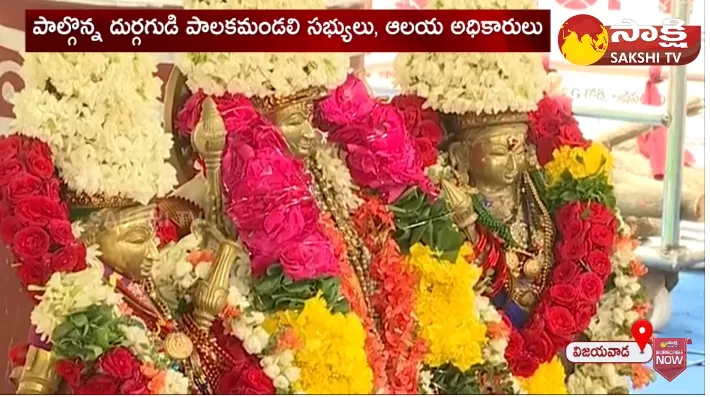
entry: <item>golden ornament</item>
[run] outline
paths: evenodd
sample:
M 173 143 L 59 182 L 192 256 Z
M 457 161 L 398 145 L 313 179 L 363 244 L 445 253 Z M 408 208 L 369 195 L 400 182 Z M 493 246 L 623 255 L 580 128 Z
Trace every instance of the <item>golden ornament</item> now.
M 540 274 L 542 269 L 538 260 L 534 259 L 530 259 L 525 262 L 523 268 L 523 272 L 527 278 L 536 279 Z
M 183 360 L 188 358 L 193 353 L 194 347 L 192 342 L 188 336 L 181 332 L 169 333 L 165 339 L 164 344 L 165 353 L 171 358 L 177 360 Z

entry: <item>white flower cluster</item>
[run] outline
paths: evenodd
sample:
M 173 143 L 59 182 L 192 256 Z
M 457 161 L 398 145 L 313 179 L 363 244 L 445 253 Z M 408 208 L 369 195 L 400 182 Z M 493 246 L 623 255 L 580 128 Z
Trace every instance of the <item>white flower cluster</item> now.
M 153 357 L 154 351 L 154 342 L 148 334 L 145 328 L 138 326 L 122 326 L 120 328 L 124 335 L 124 340 L 123 345 L 128 348 L 142 361 L 146 363 L 153 363 L 154 361 Z
M 499 337 L 497 338 L 491 338 L 488 340 L 488 344 L 483 347 L 483 356 L 488 363 L 495 365 L 506 364 L 506 360 L 504 356 L 505 350 L 507 348 L 508 340 L 504 337 Z M 477 294 L 474 310 L 476 314 L 483 323 L 487 325 L 494 324 L 499 324 L 502 322 L 502 318 L 496 309 L 490 302 L 489 298 Z
M 31 324 L 35 326 L 38 334 L 40 334 L 43 340 L 49 340 L 55 328 L 63 322 L 67 316 L 85 310 L 91 306 L 105 304 L 117 307 L 122 300 L 122 296 L 114 291 L 114 287 L 103 281 L 103 270 L 94 268 L 88 268 L 82 271 L 68 274 L 57 272 L 53 274 L 45 286 L 40 289 L 44 291 L 39 302 L 32 311 L 30 316 Z
M 336 194 L 336 201 L 343 204 L 351 214 L 362 204 L 362 199 L 356 195 L 357 188 L 353 182 L 349 171 L 338 151 L 333 145 L 324 142 L 318 146 L 314 152 L 315 162 L 322 172 L 323 177 L 332 187 Z
M 164 299 L 173 307 L 177 304 L 179 298 L 183 296 L 190 296 L 183 293 L 192 287 L 198 279 L 206 279 L 209 274 L 212 264 L 208 262 L 201 262 L 194 266 L 188 260 L 188 256 L 191 252 L 198 251 L 200 247 L 200 240 L 193 234 L 189 234 L 176 243 L 171 243 L 161 249 L 160 254 L 160 260 L 151 269 L 151 274 L 156 287 Z
M 146 204 L 152 197 L 168 194 L 177 182 L 175 169 L 167 162 L 172 145 L 172 136 L 162 129 L 161 88 L 161 80 L 154 76 L 156 62 L 150 54 L 117 53 L 40 53 L 25 55 L 23 68 L 27 88 L 13 97 L 15 118 L 11 131 L 37 138 L 47 143 L 52 150 L 54 161 L 63 179 L 72 190 L 90 195 L 122 196 Z
M 190 383 L 189 379 L 181 373 L 172 369 L 167 369 L 166 371 L 164 387 L 159 394 L 166 395 L 185 395 L 189 394 L 190 388 L 189 390 Z
M 261 365 L 265 373 L 273 382 L 274 386 L 278 391 L 289 392 L 291 385 L 298 381 L 300 378 L 300 369 L 293 365 L 294 357 L 293 351 L 285 350 L 284 351 L 262 358 Z
M 540 55 L 532 53 L 399 53 L 394 63 L 395 83 L 406 93 L 415 94 L 426 99 L 425 107 L 451 114 L 494 114 L 507 111 L 516 112 L 527 112 L 535 109 L 548 83 Z M 437 9 L 537 9 L 537 0 L 435 0 L 428 7 Z
M 615 287 L 606 293 L 602 298 L 597 314 L 593 319 L 585 333 L 591 341 L 620 340 L 632 340 L 628 330 L 641 316 L 635 309 L 637 305 L 645 303 L 639 278 L 634 275 L 632 267 L 636 261 L 631 243 L 617 245 L 612 256 L 613 271 L 612 276 Z M 583 365 L 576 366 L 574 373 L 568 378 L 567 385 L 571 394 L 608 394 L 613 391 L 628 391 L 629 383 L 630 365 L 626 364 Z
M 349 58 L 347 54 L 323 53 L 186 53 L 179 56 L 176 63 L 188 79 L 187 84 L 193 92 L 201 89 L 208 95 L 222 95 L 226 93 L 239 93 L 251 97 L 260 97 L 271 96 L 284 97 L 311 87 L 321 86 L 333 89 L 345 81 L 349 67 Z M 325 9 L 325 2 L 320 0 L 187 0 L 183 3 L 185 9 Z

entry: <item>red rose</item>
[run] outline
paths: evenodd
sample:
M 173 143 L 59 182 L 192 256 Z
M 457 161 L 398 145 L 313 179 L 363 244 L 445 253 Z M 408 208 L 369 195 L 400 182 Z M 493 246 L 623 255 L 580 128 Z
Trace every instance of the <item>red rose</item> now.
M 415 146 L 418 154 L 423 166 L 426 167 L 431 166 L 437 163 L 438 157 L 438 153 L 437 149 L 433 146 L 430 140 L 426 138 L 415 138 Z
M 49 279 L 53 273 L 47 256 L 39 259 L 26 259 L 18 268 L 18 277 L 24 286 L 26 287 L 30 285 L 43 286 Z
M 62 360 L 57 362 L 55 367 L 57 374 L 65 380 L 69 385 L 73 389 L 80 384 L 81 380 L 82 374 L 84 367 L 83 363 L 79 361 Z
M 596 305 L 586 304 L 581 304 L 576 307 L 574 315 L 575 315 L 575 323 L 577 327 L 577 332 L 582 332 L 587 329 L 593 316 L 596 314 Z
M 54 201 L 59 201 L 60 197 L 61 182 L 56 178 L 52 178 L 44 182 L 44 195 L 48 198 Z
M 542 167 L 548 163 L 552 160 L 554 150 L 559 147 L 559 143 L 556 137 L 552 137 L 550 138 L 544 138 L 538 140 L 535 148 L 538 162 Z
M 562 240 L 557 246 L 557 257 L 561 260 L 569 260 L 574 261 L 579 260 L 585 256 L 589 251 L 589 245 L 590 245 L 588 240 L 580 239 L 575 239 Z
M 13 136 L 0 137 L 0 155 L 3 157 L 0 157 L 0 163 L 2 163 L 14 159 L 20 151 L 22 144 L 24 138 L 13 134 Z
M 547 335 L 545 331 L 524 331 L 524 338 L 526 341 L 526 349 L 530 356 L 537 358 L 541 362 L 547 362 L 554 355 L 555 351 L 553 344 Z
M 581 219 L 581 215 L 585 209 L 580 202 L 572 202 L 560 208 L 557 212 L 556 218 L 556 222 L 559 228 L 563 228 L 565 224 L 575 219 Z
M 418 137 L 427 138 L 431 142 L 434 147 L 438 147 L 443 139 L 443 131 L 437 119 L 432 120 L 428 119 L 424 119 L 421 124 L 419 128 L 419 133 Z
M 545 310 L 544 314 L 546 326 L 550 333 L 554 335 L 567 336 L 576 331 L 576 327 L 574 318 L 568 309 L 560 306 L 550 306 Z
M 410 134 L 415 137 L 419 134 L 418 128 L 420 124 L 421 120 L 421 109 L 413 106 L 409 106 L 402 109 L 400 109 L 402 113 L 405 124 L 405 127 Z
M 54 173 L 54 165 L 50 156 L 46 156 L 43 150 L 32 148 L 27 154 L 26 158 L 27 170 L 32 174 L 44 180 L 49 179 Z
M 271 380 L 261 369 L 257 364 L 245 362 L 240 365 L 236 365 L 226 374 L 221 378 L 220 383 L 217 389 L 217 394 L 222 394 L 243 395 L 247 394 L 258 395 L 264 395 L 275 394 L 275 389 Z
M 525 329 L 529 331 L 540 331 L 544 330 L 545 326 L 545 322 L 543 316 L 538 313 L 544 313 L 544 304 L 540 304 L 537 309 L 538 314 L 534 315 L 530 321 L 525 325 Z
M 606 280 L 606 278 L 610 275 L 612 270 L 612 266 L 610 258 L 608 254 L 599 250 L 592 250 L 584 259 L 584 261 L 591 270 L 599 276 L 602 280 Z
M 139 395 L 150 394 L 147 386 L 149 381 L 141 372 L 139 369 L 136 369 L 133 374 L 131 378 L 127 380 L 122 383 L 119 390 L 120 394 L 125 395 Z
M 67 219 L 67 214 L 66 209 L 56 202 L 44 196 L 35 196 L 26 199 L 17 204 L 15 211 L 17 216 L 28 223 L 40 226 L 45 226 L 53 219 Z
M 17 159 L 12 159 L 4 161 L 0 161 L 0 185 L 5 185 L 17 174 L 25 170 L 23 166 Z
M 567 260 L 563 260 L 555 265 L 552 275 L 552 282 L 556 284 L 566 283 L 570 282 L 576 278 L 580 274 L 582 270 L 581 266 L 574 261 Z
M 11 208 L 4 202 L 3 203 L 2 194 L 2 189 L 0 189 L 0 219 L 3 219 L 7 217 L 12 215 L 13 212 Z
M 614 241 L 614 232 L 609 226 L 594 224 L 590 227 L 589 235 L 591 242 L 605 252 L 610 252 Z
M 516 358 L 521 355 L 524 347 L 525 341 L 519 332 L 515 328 L 510 328 L 511 332 L 510 333 L 508 344 L 506 348 L 505 355 L 506 359 L 510 360 Z
M 3 242 L 7 245 L 12 245 L 15 237 L 16 233 L 25 227 L 26 223 L 22 221 L 22 220 L 15 216 L 9 216 L 4 218 L 0 224 L 0 235 Z
M 559 131 L 558 135 L 560 144 L 573 147 L 583 147 L 588 146 L 588 142 L 584 138 L 581 131 L 576 123 L 577 122 L 565 124 L 559 127 Z
M 81 251 L 73 246 L 71 245 L 62 248 L 53 253 L 51 259 L 51 266 L 54 271 L 67 272 L 72 272 L 77 271 L 77 267 L 84 265 L 85 268 L 85 260 L 79 257 Z M 78 242 L 77 245 L 81 245 Z
M 562 232 L 564 240 L 573 239 L 586 239 L 587 233 L 590 229 L 589 224 L 578 219 L 571 219 L 563 224 Z
M 34 138 L 27 141 L 27 152 L 33 151 L 39 154 L 44 157 L 51 158 L 52 155 L 51 150 L 47 144 L 37 139 Z
M 549 295 L 553 303 L 568 307 L 577 300 L 577 292 L 575 287 L 569 284 L 557 284 L 551 286 L 549 290 Z
M 588 221 L 598 225 L 603 225 L 611 228 L 616 229 L 616 217 L 610 211 L 607 207 L 600 203 L 596 202 L 590 202 L 587 211 L 584 212 L 588 214 L 587 219 Z
M 169 243 L 177 241 L 178 239 L 177 227 L 174 222 L 170 219 L 166 217 L 159 217 L 155 222 L 156 235 L 159 239 L 161 247 Z
M 135 357 L 127 348 L 121 347 L 117 347 L 102 356 L 98 364 L 103 373 L 112 377 L 120 379 L 130 379 L 133 375 L 134 371 L 138 369 L 139 364 Z
M 592 272 L 587 272 L 578 276 L 575 282 L 579 297 L 585 301 L 596 304 L 604 293 L 604 286 L 603 282 L 599 276 Z
M 518 377 L 525 378 L 532 376 L 535 372 L 539 366 L 539 362 L 534 358 L 527 355 L 522 355 L 509 362 L 510 369 L 513 374 Z
M 104 375 L 95 375 L 90 378 L 82 385 L 77 389 L 77 394 L 88 395 L 113 395 L 118 394 L 119 384 L 120 386 L 120 380 Z
M 34 226 L 30 226 L 21 230 L 16 233 L 13 242 L 13 249 L 17 255 L 23 259 L 28 258 L 41 258 L 49 249 L 51 241 L 49 236 L 42 228 Z
M 13 366 L 17 367 L 18 366 L 22 366 L 25 364 L 26 358 L 30 345 L 27 343 L 19 343 L 21 344 L 16 344 L 11 347 L 8 354 L 8 357 Z
M 5 198 L 11 202 L 15 203 L 32 196 L 41 195 L 43 187 L 42 181 L 37 177 L 28 173 L 24 172 L 11 178 L 6 188 Z
M 53 241 L 57 244 L 62 245 L 66 245 L 71 243 L 76 240 L 73 234 L 71 225 L 69 221 L 57 219 L 54 219 L 49 222 L 48 227 L 48 231 Z

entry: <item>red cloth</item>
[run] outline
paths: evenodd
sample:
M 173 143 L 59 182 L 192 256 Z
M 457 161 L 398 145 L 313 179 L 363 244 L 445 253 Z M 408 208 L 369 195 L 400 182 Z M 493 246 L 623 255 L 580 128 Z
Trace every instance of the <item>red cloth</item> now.
M 652 174 L 657 179 L 662 180 L 664 176 L 665 167 L 667 127 L 659 126 L 644 134 L 637 138 L 637 142 L 639 150 L 643 155 L 649 158 Z M 646 105 L 661 106 L 661 95 L 657 85 L 661 80 L 661 66 L 652 66 L 649 70 L 649 78 L 646 84 L 645 90 L 640 102 Z M 692 166 L 695 161 L 691 153 L 686 150 L 683 157 L 684 166 Z

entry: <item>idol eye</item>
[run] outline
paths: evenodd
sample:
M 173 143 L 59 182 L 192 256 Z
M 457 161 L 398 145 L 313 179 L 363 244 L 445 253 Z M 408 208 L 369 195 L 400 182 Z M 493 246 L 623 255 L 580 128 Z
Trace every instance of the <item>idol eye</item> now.
M 134 228 L 122 234 L 121 238 L 123 241 L 134 244 L 142 244 L 149 240 L 151 236 L 151 231 L 147 228 Z

